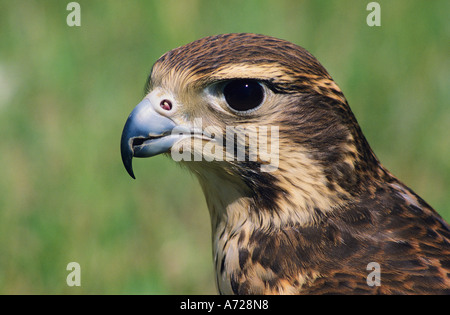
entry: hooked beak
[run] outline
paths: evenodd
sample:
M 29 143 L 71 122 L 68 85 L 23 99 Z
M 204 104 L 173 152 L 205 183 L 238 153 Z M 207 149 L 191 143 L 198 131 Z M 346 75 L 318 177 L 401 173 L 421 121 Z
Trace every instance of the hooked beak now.
M 149 157 L 168 152 L 173 145 L 185 135 L 186 130 L 182 127 L 177 127 L 177 124 L 170 119 L 157 113 L 149 99 L 145 98 L 134 109 L 129 116 L 126 122 L 122 133 L 121 142 L 121 154 L 123 163 L 129 175 L 134 179 L 135 178 L 132 166 L 132 161 L 133 157 Z M 176 134 L 172 133 L 176 127 Z

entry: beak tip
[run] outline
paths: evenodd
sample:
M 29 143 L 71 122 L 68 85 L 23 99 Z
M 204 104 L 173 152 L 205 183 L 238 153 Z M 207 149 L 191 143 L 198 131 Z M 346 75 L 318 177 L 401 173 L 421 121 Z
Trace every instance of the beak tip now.
M 133 150 L 130 146 L 126 138 L 127 137 L 122 137 L 121 146 L 121 155 L 123 164 L 126 170 L 130 176 L 134 179 L 136 179 L 133 170 L 132 164 L 133 154 Z
M 131 168 L 127 168 L 127 171 L 130 176 L 135 180 L 136 178 L 133 171 L 132 166 L 129 167 Z
M 130 158 L 126 160 L 123 160 L 123 163 L 128 174 L 134 179 L 136 179 L 136 178 L 133 171 L 132 164 L 132 158 Z

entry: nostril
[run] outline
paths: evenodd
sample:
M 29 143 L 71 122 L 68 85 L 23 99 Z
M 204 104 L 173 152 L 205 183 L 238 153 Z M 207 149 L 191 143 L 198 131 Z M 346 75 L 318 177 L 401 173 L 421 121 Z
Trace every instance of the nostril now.
M 171 101 L 164 99 L 166 100 L 162 100 L 160 104 L 160 107 L 165 110 L 170 111 L 172 109 L 172 105 Z

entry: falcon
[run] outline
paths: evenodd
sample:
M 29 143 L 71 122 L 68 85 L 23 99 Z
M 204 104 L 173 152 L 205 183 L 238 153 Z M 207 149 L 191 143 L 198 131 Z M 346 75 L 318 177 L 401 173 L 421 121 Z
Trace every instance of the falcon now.
M 225 34 L 204 38 L 167 52 L 154 65 L 147 81 L 145 96 L 128 117 L 121 137 L 121 154 L 125 168 L 133 178 L 132 159 L 165 154 L 187 168 L 196 175 L 203 190 L 211 218 L 214 265 L 217 286 L 220 294 L 450 294 L 450 226 L 425 201 L 382 166 L 370 147 L 342 92 L 321 64 L 306 50 L 287 41 L 256 34 Z

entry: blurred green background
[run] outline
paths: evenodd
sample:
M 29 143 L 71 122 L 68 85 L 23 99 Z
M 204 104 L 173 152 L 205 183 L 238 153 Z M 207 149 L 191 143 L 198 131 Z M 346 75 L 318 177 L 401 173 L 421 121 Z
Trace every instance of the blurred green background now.
M 366 23 L 368 1 L 357 0 L 317 1 L 260 0 L 246 1 L 181 0 L 161 1 L 81 0 L 81 27 L 68 27 L 66 23 L 68 1 L 0 0 L 0 294 L 80 294 L 215 294 L 209 216 L 204 199 L 196 179 L 165 157 L 138 160 L 134 163 L 137 180 L 133 181 L 122 166 L 119 149 L 120 135 L 127 116 L 143 96 L 144 83 L 154 61 L 168 50 L 208 35 L 233 32 L 255 32 L 286 39 L 304 47 L 319 59 L 343 90 L 371 146 L 385 166 L 411 187 L 450 221 L 450 143 L 449 62 L 450 44 L 449 1 L 408 0 L 380 1 L 382 27 L 369 27 Z M 81 287 L 68 287 L 66 266 L 71 260 L 81 264 Z

